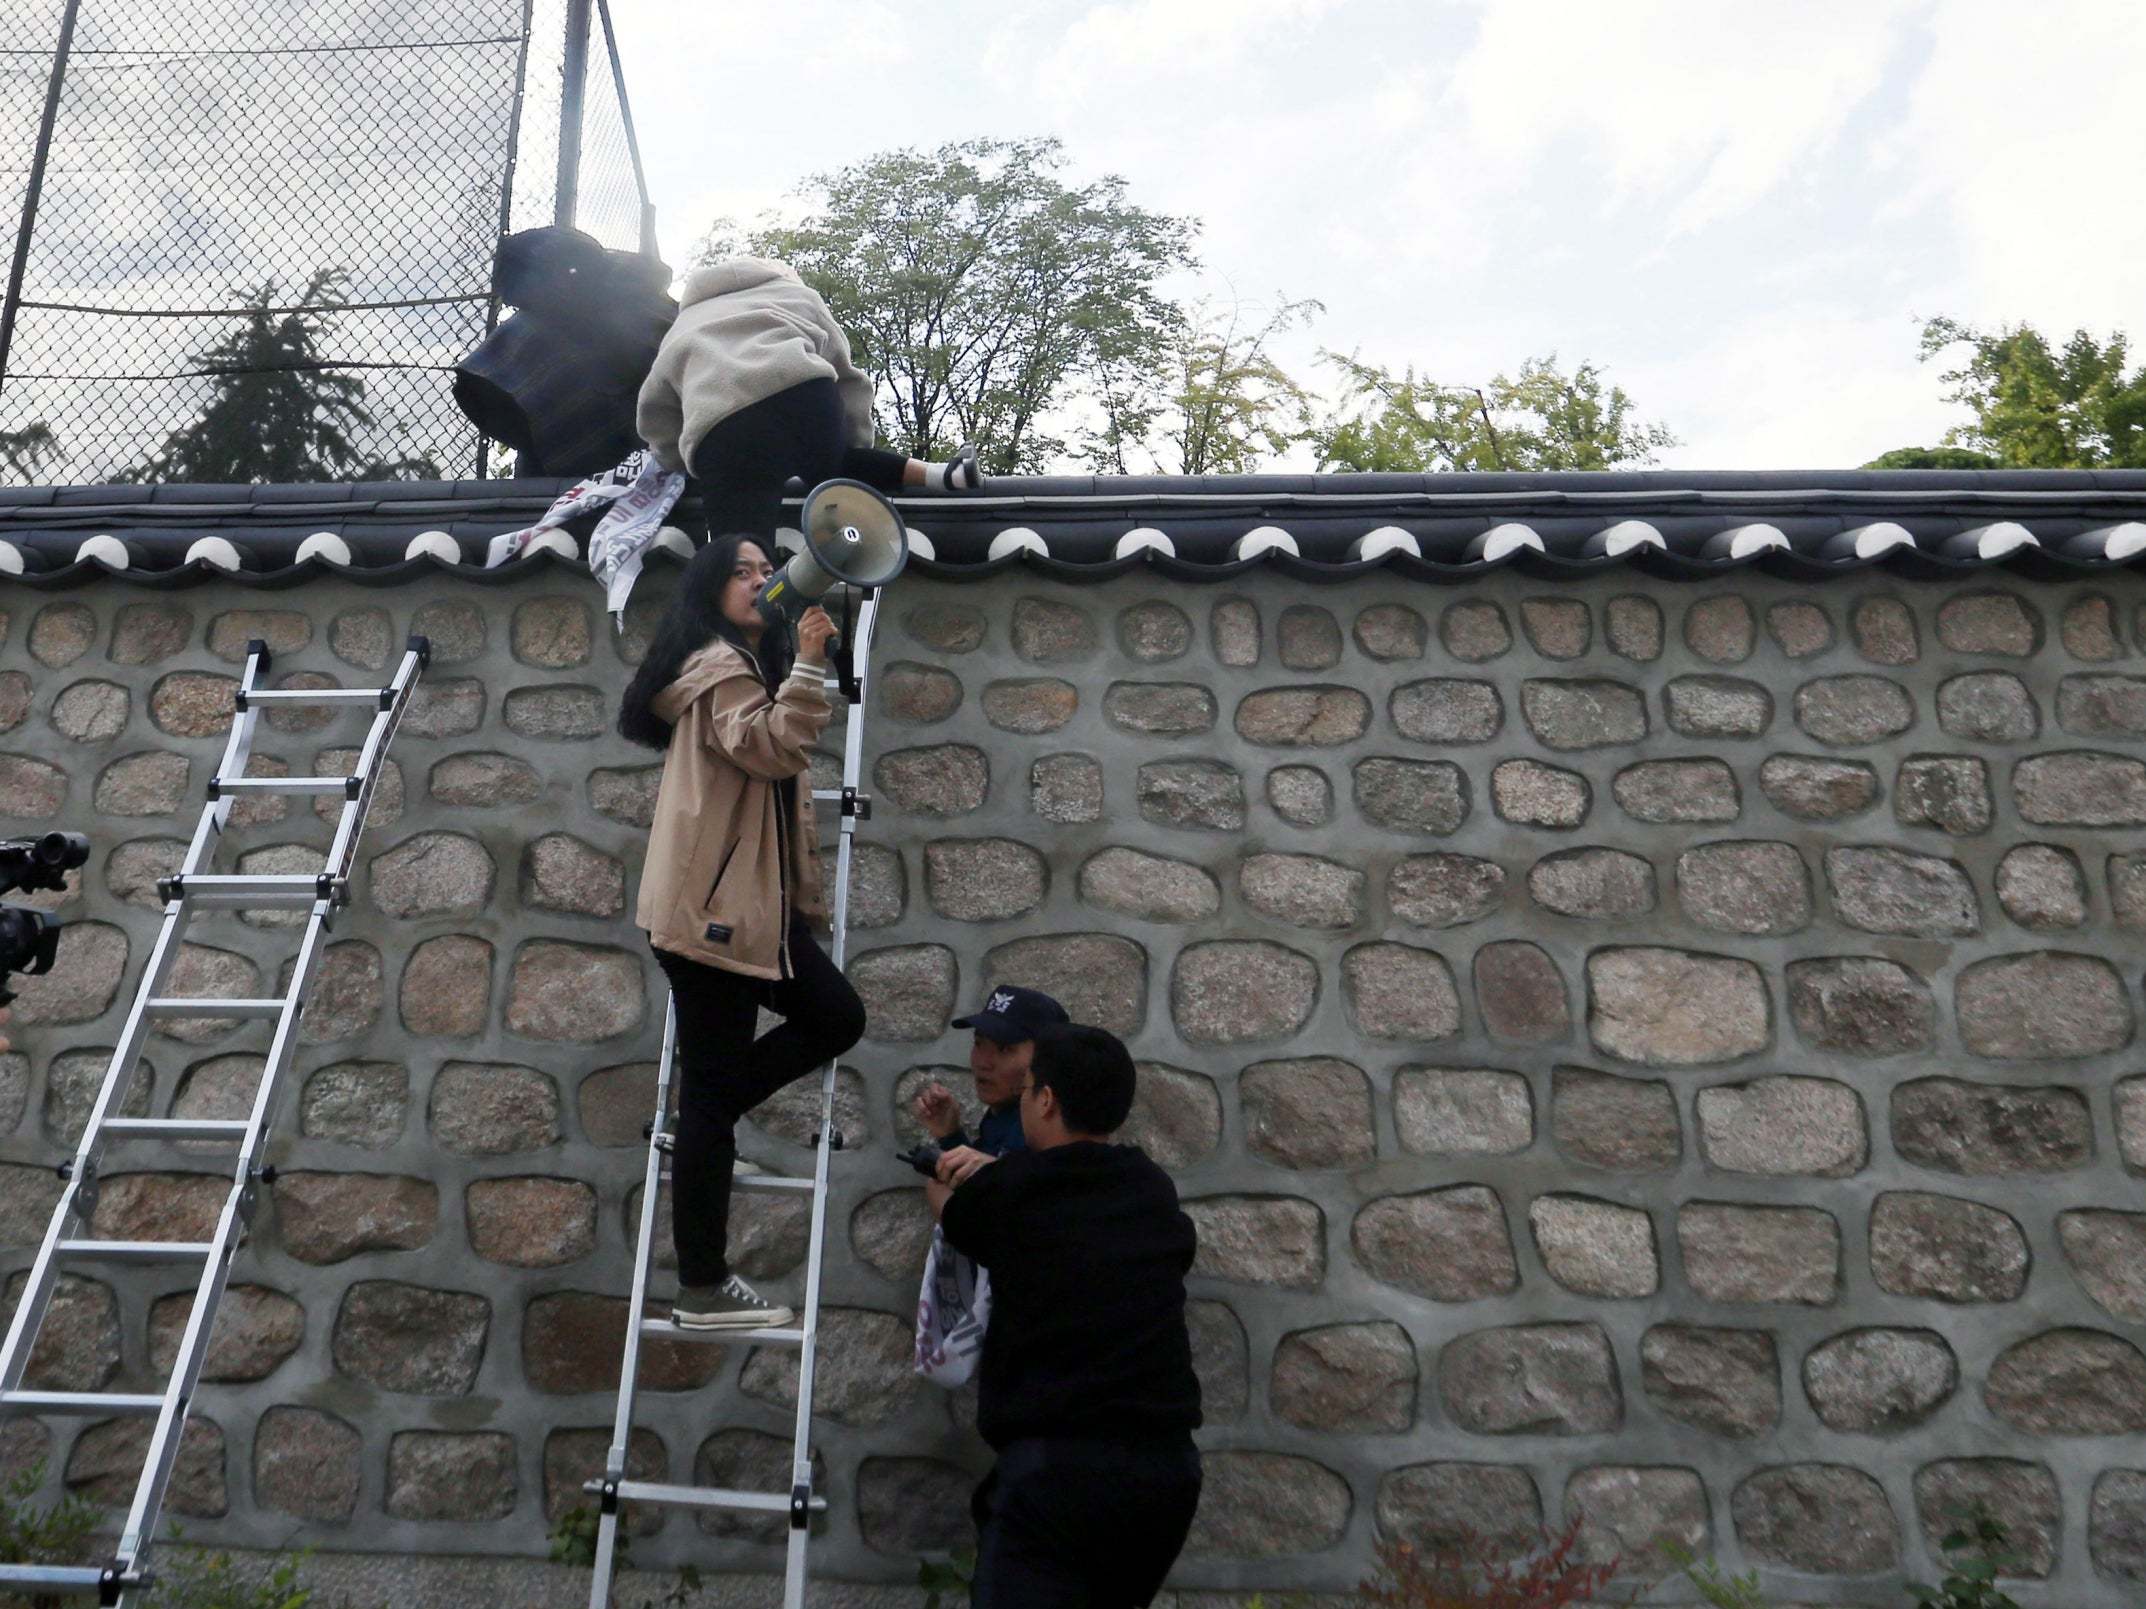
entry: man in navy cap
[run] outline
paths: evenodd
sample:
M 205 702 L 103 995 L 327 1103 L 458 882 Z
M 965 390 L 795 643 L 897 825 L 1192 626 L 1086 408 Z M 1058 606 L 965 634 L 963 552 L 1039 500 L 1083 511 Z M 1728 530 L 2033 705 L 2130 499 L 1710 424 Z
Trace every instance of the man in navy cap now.
M 1041 1029 L 1069 1022 L 1069 1014 L 1061 1004 L 1043 991 L 1011 985 L 995 985 L 981 1010 L 952 1022 L 951 1027 L 973 1029 L 970 1064 L 977 1095 L 986 1108 L 974 1140 L 966 1134 L 956 1099 L 944 1085 L 934 1082 L 916 1095 L 911 1110 L 945 1152 L 967 1146 L 995 1158 L 1025 1148 L 1019 1111 L 1021 1092 L 1031 1068 L 1035 1037 Z

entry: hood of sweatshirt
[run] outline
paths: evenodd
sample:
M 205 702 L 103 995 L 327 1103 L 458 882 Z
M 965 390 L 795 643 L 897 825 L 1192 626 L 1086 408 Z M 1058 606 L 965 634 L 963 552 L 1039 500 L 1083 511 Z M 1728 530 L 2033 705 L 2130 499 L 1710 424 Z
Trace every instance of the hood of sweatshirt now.
M 720 679 L 735 672 L 742 663 L 759 675 L 758 661 L 727 641 L 717 639 L 688 657 L 681 667 L 677 677 L 652 698 L 650 708 L 660 720 L 674 726 L 688 707 Z
M 688 275 L 680 301 L 681 307 L 777 281 L 798 282 L 799 276 L 791 266 L 778 260 L 750 257 L 737 257 L 695 269 Z

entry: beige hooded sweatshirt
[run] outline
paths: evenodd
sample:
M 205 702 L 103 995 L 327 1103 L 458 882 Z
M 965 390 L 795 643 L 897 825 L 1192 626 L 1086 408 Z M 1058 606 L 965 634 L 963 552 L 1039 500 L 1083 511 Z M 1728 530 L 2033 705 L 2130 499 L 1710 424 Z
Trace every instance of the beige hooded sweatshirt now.
M 654 713 L 672 724 L 641 880 L 636 919 L 658 947 L 714 967 L 765 979 L 792 975 L 785 950 L 791 909 L 822 925 L 825 912 L 816 815 L 808 775 L 811 745 L 831 719 L 824 666 L 800 660 L 771 699 L 750 656 L 719 639 L 687 658 L 676 679 L 653 700 Z M 786 814 L 780 780 L 795 777 L 794 808 Z
M 638 395 L 637 430 L 667 469 L 688 470 L 694 450 L 714 425 L 740 410 L 808 379 L 832 378 L 838 385 L 851 446 L 869 446 L 873 440 L 872 383 L 853 366 L 847 339 L 819 294 L 803 284 L 787 263 L 743 256 L 694 270 L 687 278 L 678 314 Z

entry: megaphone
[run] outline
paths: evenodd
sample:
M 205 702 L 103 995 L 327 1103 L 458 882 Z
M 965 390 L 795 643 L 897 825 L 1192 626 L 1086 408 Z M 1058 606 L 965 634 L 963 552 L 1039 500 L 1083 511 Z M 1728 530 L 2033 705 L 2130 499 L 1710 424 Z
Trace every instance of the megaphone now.
M 805 549 L 792 557 L 760 591 L 756 606 L 769 624 L 795 618 L 838 584 L 867 589 L 888 585 L 904 569 L 908 555 L 905 525 L 898 511 L 874 489 L 854 479 L 838 478 L 822 482 L 806 495 L 800 520 Z

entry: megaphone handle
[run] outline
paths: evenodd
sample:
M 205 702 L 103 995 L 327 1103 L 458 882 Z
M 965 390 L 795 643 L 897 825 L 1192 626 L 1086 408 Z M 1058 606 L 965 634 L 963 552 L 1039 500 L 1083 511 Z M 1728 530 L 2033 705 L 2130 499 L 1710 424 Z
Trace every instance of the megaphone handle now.
M 845 701 L 853 704 L 858 701 L 859 689 L 854 657 L 853 634 L 855 607 L 853 590 L 845 587 L 843 591 L 842 618 L 839 631 L 831 649 L 839 685 Z

